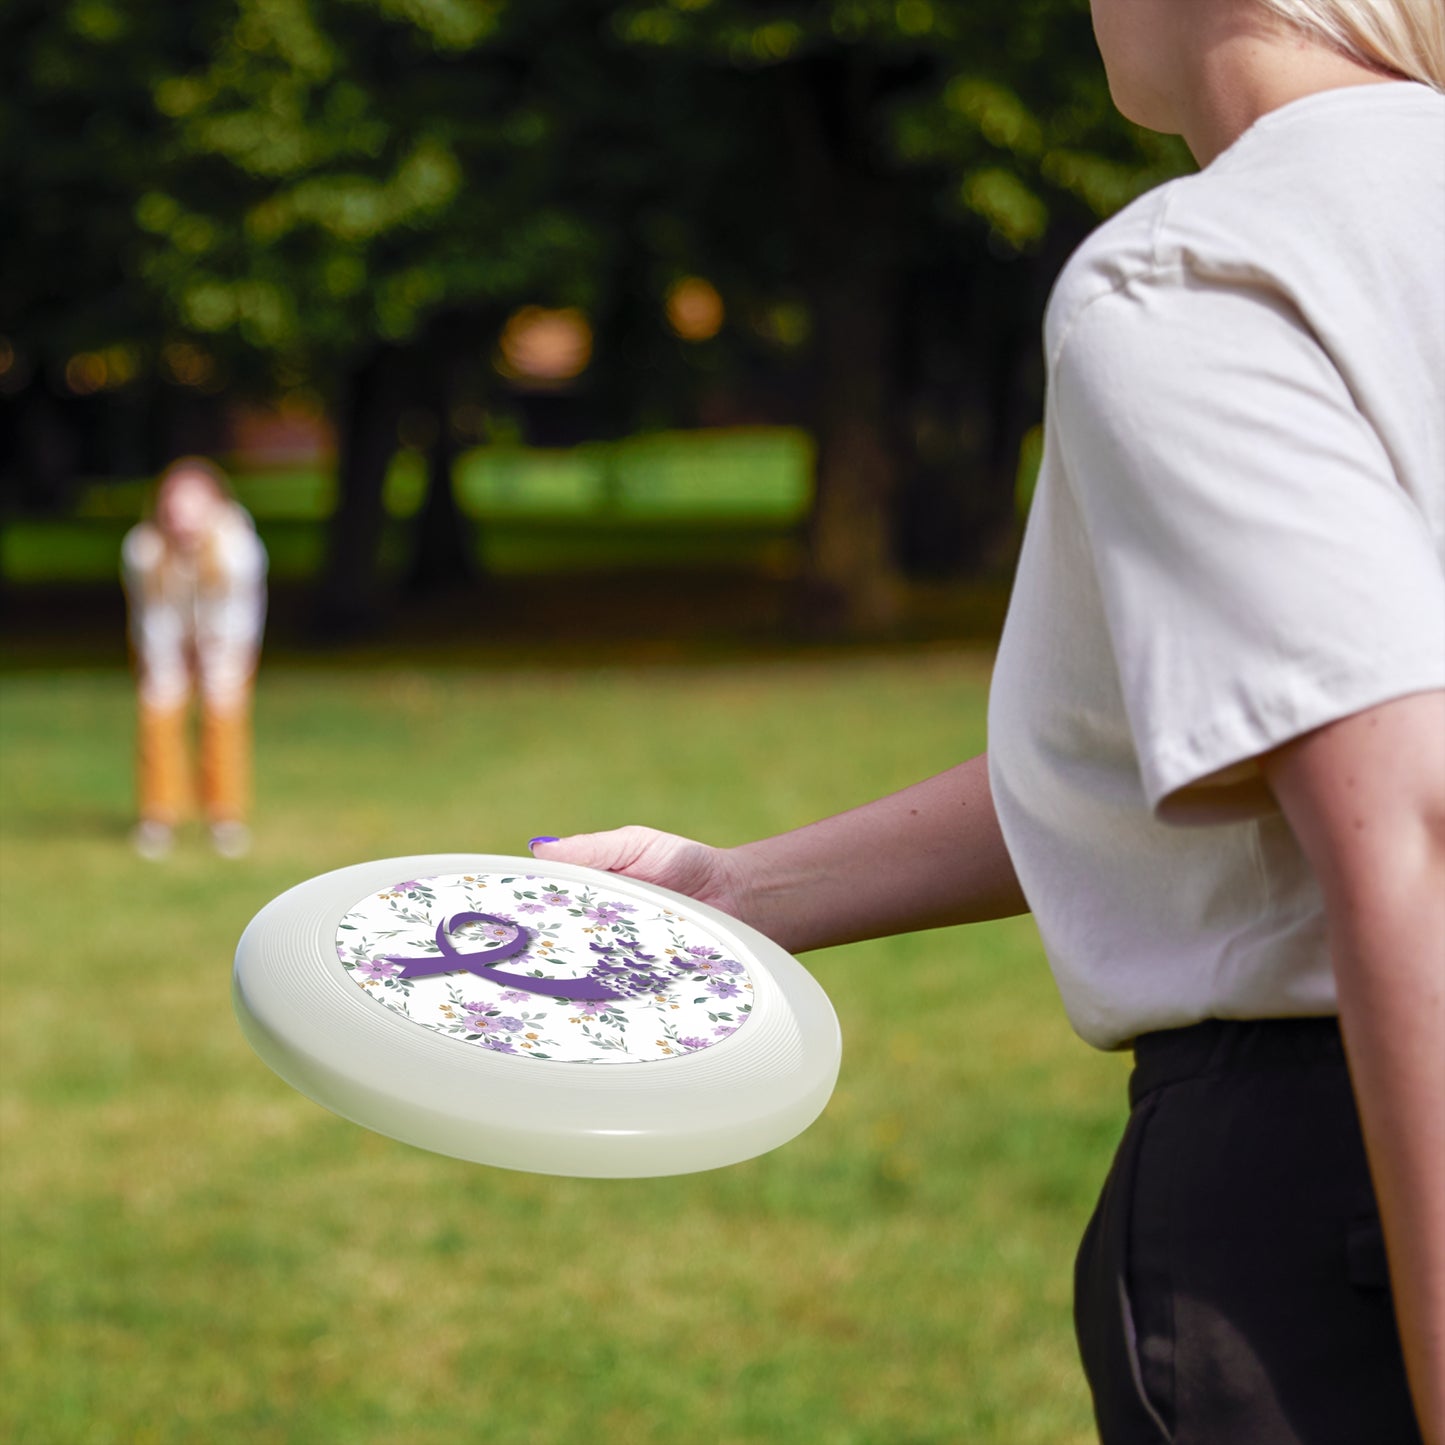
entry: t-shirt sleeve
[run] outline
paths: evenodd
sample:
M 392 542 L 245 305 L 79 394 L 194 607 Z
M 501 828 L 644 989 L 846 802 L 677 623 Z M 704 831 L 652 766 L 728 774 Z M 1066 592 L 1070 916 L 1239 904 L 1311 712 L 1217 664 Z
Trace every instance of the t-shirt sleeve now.
M 1263 287 L 1207 284 L 1172 276 L 1141 281 L 1089 303 L 1059 344 L 1050 379 L 1066 474 L 1082 515 L 1146 794 L 1160 817 L 1183 822 L 1255 814 L 1273 807 L 1256 765 L 1259 755 L 1305 732 L 1402 695 L 1445 687 L 1445 582 L 1438 542 L 1334 364 L 1292 306 Z

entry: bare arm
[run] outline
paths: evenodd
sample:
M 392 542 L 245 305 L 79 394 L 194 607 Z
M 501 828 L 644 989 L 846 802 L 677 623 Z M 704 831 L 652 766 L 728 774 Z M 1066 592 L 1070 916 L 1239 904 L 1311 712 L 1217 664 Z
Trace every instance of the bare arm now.
M 891 934 L 1008 916 L 1028 911 L 998 825 L 989 787 L 986 754 L 894 794 L 790 832 L 730 849 L 718 849 L 646 828 L 631 827 L 537 844 L 535 855 L 620 872 L 669 887 L 729 911 L 795 952 Z
M 1282 748 L 1263 761 L 1267 778 L 1317 875 L 1324 894 L 1342 1027 L 1388 1249 L 1393 1293 L 1414 1399 L 1427 1445 L 1445 1445 L 1445 692 L 1401 698 L 1321 729 Z
M 732 850 L 732 858 L 744 874 L 757 926 L 795 952 L 879 936 L 1009 916 L 1028 911 L 998 825 L 989 786 L 986 755 L 982 755 L 901 791 L 785 834 Z

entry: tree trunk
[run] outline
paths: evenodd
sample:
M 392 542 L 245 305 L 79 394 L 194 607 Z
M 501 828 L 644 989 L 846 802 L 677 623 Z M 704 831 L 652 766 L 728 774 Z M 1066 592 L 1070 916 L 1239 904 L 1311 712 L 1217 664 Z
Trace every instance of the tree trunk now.
M 455 392 L 453 363 L 448 355 L 439 357 L 432 393 L 426 400 L 435 417 L 434 435 L 427 451 L 427 482 L 422 506 L 414 522 L 413 545 L 405 590 L 412 596 L 438 596 L 460 590 L 475 578 L 477 572 L 471 523 L 459 507 L 454 488 L 453 469 L 457 453 L 450 419 Z
M 892 353 L 892 326 L 882 277 L 864 268 L 834 276 L 813 294 L 817 352 L 815 427 L 818 450 L 815 500 L 808 533 L 808 576 L 816 592 L 832 610 L 834 623 L 850 632 L 873 636 L 888 631 L 899 621 L 903 605 L 902 577 L 896 559 L 894 513 L 899 471 L 891 436 L 889 364 Z
M 338 642 L 365 636 L 377 631 L 385 611 L 386 598 L 381 563 L 381 546 L 385 525 L 383 483 L 397 447 L 397 426 L 401 409 L 400 354 L 395 348 L 383 347 L 372 352 L 347 379 L 342 406 L 338 468 L 338 501 L 328 529 L 327 550 L 315 612 L 316 633 L 321 641 Z
M 850 52 L 779 69 L 804 251 L 799 258 L 813 316 L 813 428 L 818 447 L 815 500 L 808 531 L 808 583 L 825 610 L 823 624 L 858 634 L 889 632 L 902 614 L 903 582 L 896 558 L 894 512 L 898 467 L 894 435 L 895 291 L 900 270 L 892 190 L 875 168 L 868 119 L 879 80 L 870 63 Z

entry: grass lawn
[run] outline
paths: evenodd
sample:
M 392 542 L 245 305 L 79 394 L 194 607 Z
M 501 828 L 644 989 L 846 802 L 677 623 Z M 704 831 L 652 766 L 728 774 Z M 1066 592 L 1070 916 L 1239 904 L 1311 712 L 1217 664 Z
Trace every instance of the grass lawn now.
M 471 541 L 479 563 L 493 576 L 567 573 L 572 571 L 729 565 L 770 573 L 795 571 L 800 558 L 798 534 L 812 501 L 813 444 L 807 434 L 792 428 L 762 427 L 650 434 L 556 451 L 510 446 L 477 447 L 460 455 L 452 472 L 457 505 L 472 524 Z M 56 517 L 11 517 L 0 530 L 0 578 L 18 584 L 110 581 L 116 577 L 122 537 L 143 514 L 152 484 L 135 479 L 99 482 L 83 487 L 70 514 Z M 336 478 L 329 466 L 238 472 L 231 477 L 238 497 L 251 512 L 270 555 L 272 579 L 313 578 L 325 554 L 327 522 L 336 506 Z M 382 548 L 385 565 L 400 570 L 411 552 L 411 523 L 426 490 L 424 459 L 402 449 L 394 457 L 383 489 L 387 519 Z
M 1071 1256 L 1122 1121 L 1124 1066 L 1071 1037 L 1028 920 L 861 945 L 809 958 L 843 1021 L 844 1067 L 832 1105 L 806 1135 L 766 1157 L 715 1173 L 658 1181 L 572 1181 L 494 1171 L 419 1152 L 341 1121 L 291 1091 L 251 1055 L 230 1013 L 229 970 L 234 941 L 255 909 L 295 880 L 360 859 L 446 849 L 521 852 L 527 837 L 638 820 L 726 843 L 792 825 L 943 767 L 982 746 L 986 657 L 942 653 L 905 659 L 587 671 L 267 671 L 259 695 L 257 847 L 249 861 L 220 863 L 192 836 L 167 864 L 146 865 L 128 852 L 130 688 L 120 673 L 34 674 L 3 679 L 3 998 L 3 1389 L 0 1437 L 17 1445 L 457 1445 L 572 1445 L 613 1441 L 636 1445 L 1081 1445 L 1093 1437 L 1068 1323 Z

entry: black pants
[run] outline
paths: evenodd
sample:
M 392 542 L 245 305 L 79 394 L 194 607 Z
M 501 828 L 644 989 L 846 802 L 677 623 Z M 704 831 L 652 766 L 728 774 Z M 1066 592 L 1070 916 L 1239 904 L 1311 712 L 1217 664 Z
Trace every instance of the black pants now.
M 1130 1083 L 1131 1118 L 1077 1257 L 1075 1325 L 1103 1445 L 1417 1445 L 1421 1439 L 1410 1404 L 1393 1313 L 1381 1231 L 1338 1027 L 1333 1019 L 1206 1023 L 1141 1038 Z

